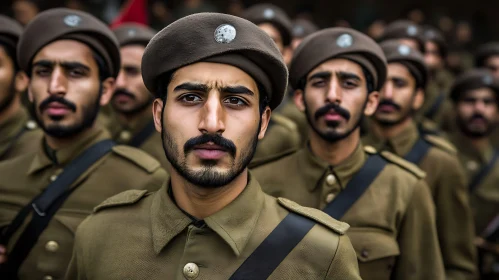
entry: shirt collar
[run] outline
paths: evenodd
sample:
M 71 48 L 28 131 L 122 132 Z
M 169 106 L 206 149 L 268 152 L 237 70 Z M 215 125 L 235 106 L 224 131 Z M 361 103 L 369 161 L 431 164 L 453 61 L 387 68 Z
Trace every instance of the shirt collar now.
M 388 139 L 383 139 L 380 135 L 376 134 L 374 130 L 371 130 L 368 135 L 363 138 L 363 143 L 374 147 L 378 150 L 384 150 L 386 149 L 394 153 L 399 156 L 403 157 L 410 152 L 420 136 L 419 132 L 415 123 L 410 121 L 410 124 L 401 132 L 397 135 Z
M 74 159 L 80 154 L 87 149 L 93 145 L 103 140 L 109 139 L 110 137 L 109 133 L 103 128 L 99 126 L 94 126 L 90 131 L 90 132 L 83 137 L 75 141 L 68 146 L 63 148 L 56 151 L 55 155 L 57 159 L 57 166 L 64 166 L 70 162 Z M 32 162 L 28 171 L 28 176 L 36 172 L 49 166 L 56 165 L 47 155 L 45 151 L 44 144 L 45 138 L 42 138 L 39 143 L 39 147 Z
M 117 114 L 115 117 L 116 121 L 108 128 L 111 133 L 113 139 L 119 139 L 120 133 L 125 130 L 129 132 L 132 137 L 138 134 L 148 123 L 153 121 L 153 117 L 150 110 L 146 110 L 146 111 L 141 113 L 133 120 L 129 122 L 123 123 L 119 123 Z
M 452 133 L 449 137 L 450 137 L 451 141 L 456 147 L 460 154 L 464 155 L 468 158 L 484 164 L 488 163 L 492 159 L 494 151 L 494 147 L 491 145 L 489 145 L 485 148 L 481 150 L 476 149 L 472 144 L 468 137 L 461 132 L 456 129 L 456 131 Z
M 245 189 L 235 200 L 218 212 L 204 219 L 206 225 L 221 237 L 233 251 L 236 256 L 239 256 L 244 249 L 260 216 L 264 201 L 264 194 L 258 182 L 249 173 L 249 180 Z M 160 190 L 156 193 L 151 206 L 151 216 L 152 234 L 154 251 L 159 254 L 164 247 L 175 237 L 186 229 L 193 221 L 184 213 L 177 206 L 168 195 L 169 181 L 167 181 Z

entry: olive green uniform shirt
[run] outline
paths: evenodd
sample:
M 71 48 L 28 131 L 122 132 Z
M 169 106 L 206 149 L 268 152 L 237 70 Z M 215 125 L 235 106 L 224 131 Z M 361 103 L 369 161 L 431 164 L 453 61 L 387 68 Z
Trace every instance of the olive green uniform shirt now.
M 28 112 L 22 107 L 16 114 L 0 123 L 0 161 L 8 160 L 23 155 L 32 153 L 36 151 L 38 147 L 38 140 L 42 138 L 43 132 L 39 129 L 37 129 L 37 123 L 31 120 L 30 121 Z
M 289 99 L 282 104 L 282 105 L 278 107 L 278 113 L 294 122 L 300 135 L 301 146 L 304 146 L 308 138 L 308 129 L 309 125 L 305 114 L 298 109 L 292 99 Z
M 62 279 L 69 263 L 73 246 L 74 236 L 77 227 L 88 215 L 92 213 L 92 209 L 107 198 L 126 190 L 135 189 L 158 190 L 166 176 L 159 163 L 142 151 L 126 146 L 115 146 L 110 152 L 91 166 L 72 184 L 70 188 L 76 188 L 56 213 L 21 266 L 18 275 L 20 279 Z M 109 138 L 109 133 L 103 129 L 94 128 L 89 134 L 77 140 L 69 146 L 56 152 L 57 164 L 46 156 L 43 140 L 38 141 L 38 151 L 34 154 L 21 156 L 9 161 L 4 161 L 0 163 L 0 228 L 4 227 L 10 224 L 20 210 L 47 187 L 64 170 L 65 166 L 93 144 Z M 7 245 L 7 255 L 13 248 L 23 230 L 31 219 L 31 214 L 12 237 Z
M 464 171 L 459 161 L 454 147 L 449 143 L 441 138 L 431 135 L 425 135 L 425 139 L 432 145 L 428 152 L 422 159 L 418 165 L 426 174 L 425 180 L 433 198 L 436 208 L 436 218 L 439 241 L 445 267 L 447 279 L 473 279 L 476 272 L 476 254 L 473 244 L 474 235 L 472 214 L 469 204 Z M 379 150 L 387 150 L 401 157 L 405 157 L 411 150 L 416 142 L 421 136 L 415 124 L 411 123 L 408 127 L 397 136 L 387 140 L 383 140 L 372 131 L 363 140 L 364 144 L 373 146 Z
M 82 223 L 77 232 L 74 253 L 65 279 L 95 280 L 99 279 L 112 280 L 132 279 L 136 280 L 175 279 L 228 279 L 283 219 L 290 211 L 314 220 L 316 224 L 278 266 L 268 279 L 360 279 L 354 250 L 348 238 L 344 233 L 349 225 L 337 221 L 319 211 L 302 207 L 291 201 L 273 198 L 263 193 L 257 181 L 250 175 L 248 185 L 240 195 L 223 209 L 201 221 L 195 221 L 179 208 L 168 194 L 169 181 L 159 191 L 152 193 L 133 191 L 126 192 L 112 198 L 97 207 L 94 214 Z
M 357 201 L 352 206 L 341 219 L 352 226 L 347 233 L 357 254 L 361 278 L 365 280 L 414 279 L 444 279 L 444 271 L 435 226 L 434 208 L 428 188 L 423 179 L 424 173 L 413 165 L 391 154 L 384 152 L 382 156 L 388 159 L 386 166 Z M 360 144 L 349 158 L 337 166 L 332 166 L 314 155 L 308 147 L 303 148 L 297 152 L 273 162 L 259 166 L 252 171 L 266 193 L 277 197 L 285 197 L 307 207 L 322 209 L 344 190 L 348 183 L 359 171 L 364 164 L 368 156 Z

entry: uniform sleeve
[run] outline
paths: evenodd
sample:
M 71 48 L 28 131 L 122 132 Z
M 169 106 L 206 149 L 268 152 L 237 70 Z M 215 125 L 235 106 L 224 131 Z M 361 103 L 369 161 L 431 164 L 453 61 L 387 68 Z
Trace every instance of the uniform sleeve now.
M 445 273 L 436 230 L 435 221 L 435 208 L 427 184 L 421 179 L 415 187 L 406 212 L 399 229 L 398 241 L 400 249 L 400 255 L 395 265 L 392 279 L 416 280 L 423 279 L 432 279 L 436 280 L 445 279 Z
M 339 279 L 346 280 L 361 279 L 358 266 L 358 262 L 356 253 L 352 245 L 350 240 L 347 235 L 344 235 L 339 238 L 338 248 L 336 253 L 329 268 L 327 275 L 325 279 Z
M 84 257 L 83 253 L 82 238 L 83 233 L 82 232 L 82 226 L 84 226 L 84 221 L 78 228 L 75 235 L 75 240 L 71 260 L 67 269 L 66 274 L 64 279 L 69 280 L 87 280 L 86 274 L 85 267 L 83 263 L 83 259 Z
M 473 243 L 474 233 L 472 214 L 467 193 L 466 181 L 464 173 L 457 158 L 449 157 L 443 167 L 442 175 L 438 182 L 434 199 L 437 211 L 436 214 L 437 227 L 446 274 L 448 280 L 463 280 L 474 279 L 476 276 L 476 255 Z

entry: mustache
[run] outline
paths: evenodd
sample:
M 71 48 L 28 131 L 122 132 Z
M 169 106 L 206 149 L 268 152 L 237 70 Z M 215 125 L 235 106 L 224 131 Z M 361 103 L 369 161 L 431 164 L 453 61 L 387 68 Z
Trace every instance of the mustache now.
M 482 114 L 478 113 L 474 113 L 468 120 L 468 122 L 472 122 L 474 120 L 482 120 L 487 123 L 488 123 L 488 119 L 483 116 Z
M 400 105 L 397 104 L 390 100 L 386 99 L 383 99 L 379 102 L 378 107 L 380 106 L 387 105 L 394 107 L 396 110 L 400 111 L 402 109 Z
M 327 114 L 329 111 L 334 110 L 334 112 L 338 114 L 347 120 L 349 120 L 351 116 L 350 112 L 347 110 L 341 107 L 336 103 L 329 103 L 324 106 L 318 109 L 315 113 L 315 120 L 317 120 L 321 117 Z
M 118 95 L 122 95 L 130 97 L 131 99 L 135 99 L 135 95 L 133 94 L 129 91 L 123 88 L 120 88 L 116 89 L 113 95 L 113 97 L 117 96 Z
M 184 145 L 184 154 L 187 154 L 193 150 L 196 146 L 204 144 L 211 142 L 227 151 L 232 157 L 235 157 L 236 151 L 236 147 L 234 143 L 230 140 L 225 138 L 218 134 L 203 134 L 203 135 L 192 138 L 187 141 Z
M 51 95 L 43 101 L 41 103 L 39 106 L 39 109 L 41 112 L 45 110 L 50 104 L 51 103 L 56 102 L 61 104 L 69 108 L 71 111 L 76 112 L 76 105 L 73 103 L 60 96 L 52 95 Z

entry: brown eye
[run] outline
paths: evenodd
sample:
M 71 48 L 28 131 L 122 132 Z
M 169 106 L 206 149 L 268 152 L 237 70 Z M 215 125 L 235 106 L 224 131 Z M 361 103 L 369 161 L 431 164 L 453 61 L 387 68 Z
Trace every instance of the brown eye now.
M 192 103 L 201 101 L 201 98 L 197 96 L 192 94 L 187 94 L 189 95 L 185 95 L 180 99 L 185 102 Z
M 236 97 L 229 97 L 225 99 L 224 102 L 228 104 L 238 106 L 243 106 L 247 104 L 240 98 Z

